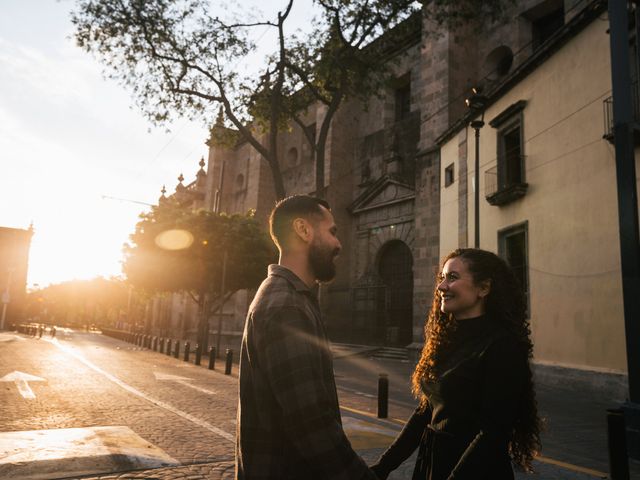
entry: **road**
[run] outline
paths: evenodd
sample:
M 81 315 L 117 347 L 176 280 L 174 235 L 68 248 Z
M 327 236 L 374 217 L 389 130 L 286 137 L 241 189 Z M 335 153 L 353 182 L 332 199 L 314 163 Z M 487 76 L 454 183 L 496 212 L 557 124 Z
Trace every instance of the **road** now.
M 5 332 L 0 335 L 0 479 L 54 479 L 59 478 L 124 479 L 141 478 L 158 480 L 184 478 L 191 480 L 232 478 L 237 397 L 237 365 L 227 377 L 219 369 L 215 371 L 98 334 L 59 329 L 55 340 L 46 335 L 41 339 Z M 407 364 L 353 356 L 336 360 L 335 367 L 345 429 L 355 449 L 370 463 L 390 444 L 415 406 L 408 389 L 410 368 Z M 377 378 L 382 371 L 390 377 L 389 420 L 375 419 Z M 539 475 L 525 477 L 533 480 L 570 479 L 591 480 L 599 477 L 540 463 Z M 410 478 L 413 465 L 411 458 L 389 478 L 395 480 Z

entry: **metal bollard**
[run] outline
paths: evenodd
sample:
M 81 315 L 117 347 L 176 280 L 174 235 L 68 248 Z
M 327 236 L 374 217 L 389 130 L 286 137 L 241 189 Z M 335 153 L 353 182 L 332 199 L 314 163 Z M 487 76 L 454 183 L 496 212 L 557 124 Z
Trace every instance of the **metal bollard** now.
M 164 353 L 164 338 L 159 338 L 158 344 L 159 342 L 158 349 L 159 353 Z
M 152 349 L 153 351 L 157 351 L 157 347 L 158 339 L 155 335 L 152 339 Z
M 187 362 L 189 361 L 190 351 L 190 342 L 186 341 L 185 344 L 184 349 L 185 347 L 184 356 L 184 361 Z
M 198 344 L 196 344 L 195 355 L 195 365 L 201 365 L 201 363 L 202 347 Z
M 233 350 L 231 349 L 226 349 L 226 353 L 225 355 L 226 359 L 225 366 L 225 375 L 229 375 L 231 374 L 233 355 Z
M 40 326 L 39 329 L 39 338 L 43 338 L 42 337 L 44 331 L 44 327 L 42 326 Z
M 171 355 L 172 344 L 172 340 L 168 338 L 166 341 L 166 355 L 169 356 Z
M 178 340 L 176 340 L 175 345 L 174 357 L 177 359 L 179 358 L 180 350 L 180 341 Z
M 208 351 L 209 355 L 209 362 L 208 369 L 212 370 L 215 369 L 216 352 L 216 348 L 212 346 L 211 346 Z
M 379 374 L 378 387 L 378 418 L 388 418 L 388 393 L 389 383 L 387 374 L 383 373 Z
M 629 480 L 630 476 L 627 452 L 625 423 L 624 414 L 622 409 L 607 409 L 608 443 L 610 474 L 610 480 Z

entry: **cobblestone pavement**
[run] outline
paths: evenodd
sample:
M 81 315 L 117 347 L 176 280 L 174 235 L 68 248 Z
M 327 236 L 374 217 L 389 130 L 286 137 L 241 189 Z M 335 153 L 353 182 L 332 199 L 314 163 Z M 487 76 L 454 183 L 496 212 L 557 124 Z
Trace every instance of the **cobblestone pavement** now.
M 19 334 L 0 333 L 0 379 L 15 371 L 37 376 L 45 380 L 28 382 L 35 399 L 22 398 L 15 382 L 0 383 L 0 403 L 4 412 L 0 419 L 0 448 L 2 432 L 19 432 L 69 428 L 124 426 L 177 461 L 178 466 L 133 470 L 124 463 L 121 468 L 107 470 L 96 467 L 89 473 L 75 476 L 65 472 L 62 460 L 59 475 L 45 478 L 143 479 L 171 480 L 232 479 L 234 471 L 233 459 L 237 394 L 237 365 L 230 376 L 222 375 L 220 361 L 216 371 L 97 334 L 58 330 L 58 340 L 38 339 Z M 414 408 L 414 402 L 407 393 L 409 366 L 398 362 L 346 356 L 336 361 L 336 372 L 345 429 L 354 447 L 368 463 L 372 463 L 400 431 L 403 422 Z M 518 479 L 544 480 L 561 479 L 592 480 L 599 476 L 538 461 L 536 475 L 518 475 Z M 375 419 L 377 375 L 383 371 L 391 375 L 389 420 Z M 393 480 L 409 479 L 415 462 L 413 456 L 389 477 Z

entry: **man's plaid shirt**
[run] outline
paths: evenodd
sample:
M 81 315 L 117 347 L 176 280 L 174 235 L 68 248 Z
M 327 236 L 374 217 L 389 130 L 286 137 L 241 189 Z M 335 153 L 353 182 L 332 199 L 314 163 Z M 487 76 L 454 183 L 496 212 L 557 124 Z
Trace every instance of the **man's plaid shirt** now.
M 291 271 L 279 265 L 269 265 L 269 274 L 260 287 L 249 309 L 244 330 L 240 360 L 239 403 L 237 421 L 236 476 L 238 480 L 279 479 L 358 479 L 375 480 L 375 476 L 353 450 L 342 429 L 331 355 L 315 294 Z

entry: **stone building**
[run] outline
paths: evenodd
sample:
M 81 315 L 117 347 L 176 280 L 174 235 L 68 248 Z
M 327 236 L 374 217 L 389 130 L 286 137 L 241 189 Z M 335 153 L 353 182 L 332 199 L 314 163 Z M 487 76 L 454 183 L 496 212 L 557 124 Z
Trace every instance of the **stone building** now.
M 324 196 L 332 206 L 343 247 L 336 279 L 321 289 L 320 301 L 332 341 L 402 347 L 416 354 L 423 341 L 424 318 L 429 309 L 440 259 L 453 248 L 474 246 L 475 138 L 469 122 L 476 119 L 464 103 L 479 86 L 487 100 L 483 116 L 487 124 L 480 131 L 480 247 L 497 252 L 513 264 L 527 289 L 537 364 L 550 366 L 565 379 L 586 372 L 624 397 L 625 356 L 616 214 L 616 188 L 611 145 L 602 138 L 611 87 L 607 23 L 599 20 L 606 7 L 602 1 L 520 0 L 507 13 L 507 22 L 487 27 L 480 36 L 473 26 L 453 31 L 438 30 L 422 15 L 411 17 L 387 54 L 397 81 L 365 104 L 352 99 L 344 102 L 332 121 L 326 149 Z M 211 134 L 207 173 L 199 172 L 198 207 L 232 213 L 253 209 L 266 228 L 267 216 L 276 201 L 270 167 L 246 141 L 228 147 Z M 301 126 L 294 125 L 278 138 L 283 178 L 287 193 L 315 193 L 315 161 Z M 229 345 L 238 344 L 253 292 L 238 292 L 224 308 L 222 329 Z M 196 325 L 189 323 L 184 299 L 170 307 L 171 324 L 187 336 Z M 312 105 L 305 114 L 306 131 L 314 133 L 326 114 L 322 105 Z M 505 152 L 514 150 L 510 163 L 506 168 Z
M 410 18 L 401 38 L 392 42 L 393 48 L 388 54 L 397 82 L 365 104 L 352 100 L 345 101 L 333 120 L 327 146 L 325 171 L 326 197 L 332 206 L 343 247 L 337 279 L 322 289 L 321 300 L 330 336 L 336 341 L 419 347 L 423 339 L 424 317 L 430 305 L 440 256 L 441 196 L 440 147 L 435 141 L 466 112 L 465 101 L 474 85 L 492 88 L 535 56 L 545 42 L 584 6 L 558 0 L 526 0 L 517 2 L 507 14 L 509 22 L 489 27 L 479 36 L 474 26 L 449 31 L 437 28 L 420 14 Z M 245 142 L 229 148 L 210 140 L 209 165 L 211 195 L 218 195 L 220 210 L 234 212 L 255 208 L 258 218 L 265 220 L 275 200 L 270 171 L 257 152 Z M 299 127 L 294 125 L 289 133 L 280 134 L 284 183 L 288 193 L 314 193 L 314 159 Z M 314 129 L 322 120 L 324 112 L 322 106 L 312 106 L 307 113 L 307 128 Z M 469 245 L 466 223 L 460 222 L 458 245 Z M 238 314 L 234 328 L 241 330 L 244 316 Z M 249 296 L 237 312 L 246 311 Z M 463 214 L 467 206 L 463 201 L 459 206 Z M 460 151 L 466 151 L 466 142 L 461 142 Z M 466 183 L 460 189 L 470 189 Z
M 33 231 L 31 227 L 27 230 L 4 227 L 0 227 L 0 293 L 1 297 L 0 310 L 0 330 L 10 328 L 11 324 L 17 324 L 21 320 L 26 296 L 26 289 L 29 253 Z

